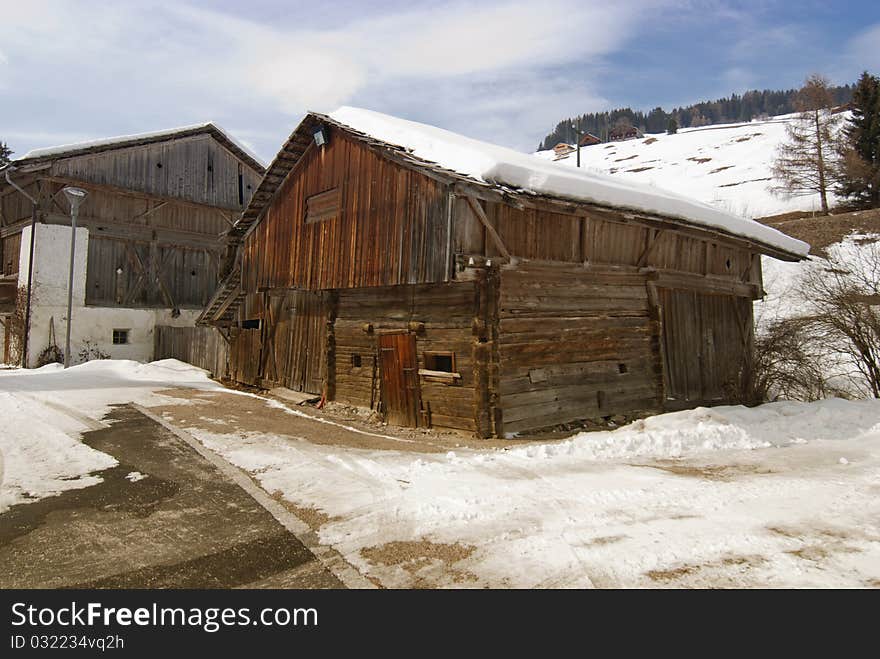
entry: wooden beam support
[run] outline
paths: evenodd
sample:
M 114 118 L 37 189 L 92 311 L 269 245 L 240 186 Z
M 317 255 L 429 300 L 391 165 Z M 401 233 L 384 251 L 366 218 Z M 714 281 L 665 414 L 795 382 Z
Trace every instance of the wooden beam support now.
M 475 215 L 484 227 L 497 248 L 506 259 L 510 260 L 512 257 L 498 233 L 489 221 L 480 203 L 471 196 L 467 194 L 466 198 L 471 209 Z
M 640 268 L 647 265 L 647 262 L 659 241 L 660 236 L 664 233 L 664 230 L 652 230 L 648 229 L 648 240 L 645 248 L 639 258 L 636 266 Z

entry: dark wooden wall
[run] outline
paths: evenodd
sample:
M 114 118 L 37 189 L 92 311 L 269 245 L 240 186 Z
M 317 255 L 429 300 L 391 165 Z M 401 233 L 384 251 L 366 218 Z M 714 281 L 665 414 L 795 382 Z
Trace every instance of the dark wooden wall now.
M 475 341 L 472 330 L 476 309 L 476 291 L 473 282 L 438 285 L 404 286 L 375 289 L 339 290 L 337 317 L 333 329 L 335 350 L 334 355 L 335 399 L 352 404 L 379 409 L 380 392 L 377 356 L 377 335 L 388 330 L 412 330 L 416 340 L 418 368 L 425 369 L 424 351 L 451 351 L 455 353 L 456 369 L 460 377 L 453 380 L 420 376 L 419 383 L 423 410 L 430 416 L 431 425 L 475 431 L 477 415 L 475 377 Z M 360 355 L 361 367 L 353 366 L 352 355 Z M 424 328 L 412 329 L 412 323 L 422 323 Z M 367 324 L 372 325 L 372 332 L 363 331 Z
M 746 284 L 761 285 L 760 259 L 751 251 L 719 236 L 710 234 L 697 228 L 687 229 L 673 227 L 663 230 L 624 218 L 624 213 L 593 209 L 570 214 L 539 208 L 518 208 L 502 203 L 482 202 L 487 218 L 513 257 L 565 263 L 589 263 L 637 267 L 713 276 Z M 454 242 L 456 254 L 463 255 L 499 256 L 500 252 L 472 211 L 465 199 L 458 198 L 454 207 L 455 231 Z
M 660 307 L 662 311 L 664 372 L 667 407 L 688 407 L 693 405 L 735 401 L 742 390 L 747 372 L 753 338 L 753 319 L 752 300 L 728 295 L 713 295 L 694 290 L 681 290 L 659 288 L 658 293 Z
M 446 281 L 450 275 L 447 248 L 449 197 L 443 184 L 422 174 L 404 168 L 382 157 L 362 143 L 349 139 L 337 130 L 332 130 L 328 144 L 322 148 L 310 146 L 244 244 L 242 273 L 245 290 L 252 292 L 260 289 L 296 287 L 310 289 L 352 288 Z M 306 224 L 306 199 L 334 188 L 340 189 L 342 207 L 338 216 Z
M 241 211 L 246 206 L 262 175 L 253 171 L 208 134 L 190 137 L 60 159 L 52 163 L 51 175 L 86 182 L 107 185 L 160 197 L 177 198 L 191 202 Z M 239 196 L 239 175 L 242 175 L 242 194 Z
M 148 242 L 129 239 L 103 237 L 99 234 L 89 236 L 86 290 L 86 304 L 96 306 L 179 308 L 204 308 L 218 283 L 218 257 L 208 250 L 181 246 L 162 241 Z
M 515 433 L 580 419 L 662 409 L 662 385 L 659 349 L 659 326 L 652 317 L 645 275 L 600 268 L 589 270 L 531 263 L 514 269 L 502 269 L 499 306 L 500 400 L 504 433 Z
M 21 233 L 16 233 L 0 239 L 2 242 L 2 270 L 0 274 L 4 275 L 12 275 L 18 272 L 19 266 L 21 239 Z

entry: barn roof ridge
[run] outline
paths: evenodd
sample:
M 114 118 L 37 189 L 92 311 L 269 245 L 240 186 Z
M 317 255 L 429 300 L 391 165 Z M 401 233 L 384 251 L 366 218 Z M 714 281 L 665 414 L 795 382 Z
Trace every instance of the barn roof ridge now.
M 655 219 L 715 232 L 752 243 L 773 256 L 782 254 L 794 260 L 802 259 L 810 249 L 808 245 L 766 225 L 732 215 L 683 196 L 660 189 L 620 182 L 591 172 L 570 172 L 566 169 L 553 170 L 550 176 L 568 177 L 560 188 L 586 188 L 575 195 L 565 194 L 541 184 L 527 185 L 533 178 L 538 181 L 547 173 L 539 171 L 545 163 L 525 154 L 453 133 L 449 131 L 356 108 L 341 108 L 331 115 L 309 111 L 291 134 L 267 169 L 264 177 L 236 225 L 230 229 L 229 238 L 238 242 L 256 224 L 284 181 L 310 146 L 314 129 L 322 123 L 338 128 L 357 140 L 378 148 L 388 157 L 450 183 L 460 182 L 498 192 L 507 198 L 515 195 L 579 205 L 614 209 L 651 215 Z M 368 120 L 374 117 L 403 125 L 402 136 L 411 126 L 455 139 L 460 139 L 479 156 L 479 149 L 497 150 L 518 159 L 512 166 L 502 167 L 499 174 L 484 178 L 471 172 L 457 170 L 418 154 L 419 149 L 363 130 L 344 121 L 349 114 L 358 117 L 361 112 Z M 688 211 L 677 213 L 650 208 L 645 204 L 614 203 L 600 199 L 590 199 L 594 187 L 609 186 L 619 196 L 625 196 L 628 189 L 647 200 L 654 198 L 672 209 L 677 204 Z M 692 217 L 699 212 L 712 217 L 713 222 Z M 515 185 L 525 172 L 527 186 Z M 529 167 L 534 170 L 535 176 L 528 179 Z M 489 153 L 487 163 L 495 154 Z
M 15 167 L 35 165 L 55 160 L 117 149 L 128 148 L 203 134 L 209 134 L 253 169 L 261 173 L 266 171 L 265 163 L 255 154 L 230 133 L 212 120 L 200 123 L 129 135 L 124 135 L 34 149 L 11 161 L 11 165 Z

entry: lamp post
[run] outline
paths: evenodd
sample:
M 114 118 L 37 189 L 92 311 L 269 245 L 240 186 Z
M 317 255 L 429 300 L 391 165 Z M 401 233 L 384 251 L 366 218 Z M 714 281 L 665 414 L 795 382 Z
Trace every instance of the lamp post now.
M 580 168 L 581 164 L 581 140 L 583 135 L 587 133 L 578 129 L 575 124 L 571 124 L 571 129 L 575 132 L 576 138 L 577 151 L 576 162 L 577 167 Z
M 72 318 L 72 301 L 74 270 L 76 226 L 79 209 L 80 205 L 84 202 L 88 194 L 84 189 L 73 187 L 66 187 L 62 190 L 68 200 L 70 205 L 71 223 L 71 232 L 67 306 L 67 317 L 66 334 L 64 356 L 64 368 L 68 368 L 70 364 L 70 345 Z

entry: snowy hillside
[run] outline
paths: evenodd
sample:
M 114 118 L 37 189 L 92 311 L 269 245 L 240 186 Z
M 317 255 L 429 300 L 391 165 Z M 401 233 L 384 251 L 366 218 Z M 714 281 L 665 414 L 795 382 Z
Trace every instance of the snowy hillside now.
M 581 167 L 590 171 L 611 174 L 625 179 L 649 184 L 688 196 L 741 216 L 758 217 L 798 210 L 813 210 L 819 207 L 818 196 L 787 198 L 773 194 L 769 189 L 773 184 L 771 169 L 777 147 L 785 138 L 787 125 L 795 115 L 785 115 L 762 121 L 681 129 L 676 135 L 648 134 L 644 138 L 585 147 L 581 149 Z M 567 166 L 576 167 L 576 156 L 574 152 L 557 162 Z M 537 152 L 536 157 L 552 160 L 556 157 L 552 150 Z

